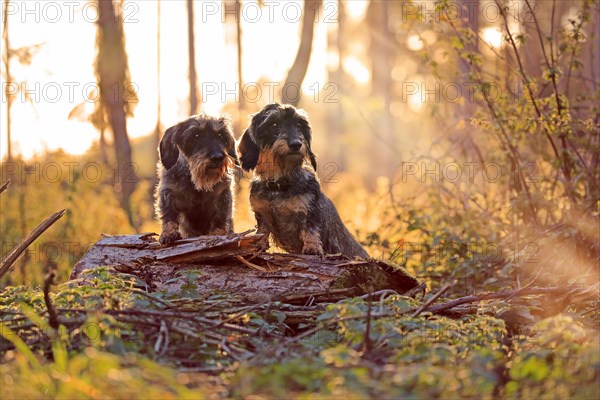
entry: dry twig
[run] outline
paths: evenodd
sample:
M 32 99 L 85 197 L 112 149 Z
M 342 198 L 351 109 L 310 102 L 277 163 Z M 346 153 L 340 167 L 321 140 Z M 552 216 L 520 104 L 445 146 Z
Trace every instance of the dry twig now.
M 477 302 L 494 299 L 502 299 L 511 298 L 517 296 L 537 295 L 564 294 L 573 291 L 584 291 L 588 288 L 580 286 L 564 286 L 560 287 L 555 287 L 541 288 L 537 287 L 533 288 L 526 288 L 474 295 L 467 296 L 455 299 L 439 305 L 431 307 L 429 311 L 436 314 L 446 311 L 459 305 Z
M 55 276 L 54 272 L 51 271 L 46 277 L 44 281 L 43 294 L 44 292 L 44 299 L 47 309 L 48 313 L 49 325 L 53 328 L 58 330 L 60 323 L 57 315 L 56 310 L 52 303 L 49 295 L 50 287 L 54 283 L 53 281 Z
M 7 180 L 4 184 L 3 183 L 1 187 L 0 185 L 0 193 L 4 192 L 6 190 L 10 183 L 10 180 Z
M 39 225 L 28 235 L 8 254 L 0 262 L 0 280 L 9 271 L 11 267 L 28 247 L 32 243 L 65 214 L 66 210 L 62 210 L 53 214 Z
M 250 268 L 263 272 L 267 272 L 268 271 L 264 268 L 248 261 L 241 256 L 236 256 L 235 258 L 242 263 Z
M 434 295 L 415 311 L 411 316 L 411 317 L 415 318 L 423 312 L 427 310 L 431 304 L 432 304 L 442 295 L 449 289 L 451 285 L 447 284 L 443 287 Z

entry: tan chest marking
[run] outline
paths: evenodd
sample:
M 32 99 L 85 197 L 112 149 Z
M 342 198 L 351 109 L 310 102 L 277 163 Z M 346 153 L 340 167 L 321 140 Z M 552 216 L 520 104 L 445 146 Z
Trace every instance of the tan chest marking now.
M 262 214 L 269 213 L 273 213 L 275 217 L 279 216 L 284 217 L 287 215 L 296 214 L 307 214 L 311 203 L 311 196 L 307 194 L 285 199 L 276 199 L 272 201 L 268 201 L 264 199 L 256 198 L 250 198 L 251 206 L 254 212 Z

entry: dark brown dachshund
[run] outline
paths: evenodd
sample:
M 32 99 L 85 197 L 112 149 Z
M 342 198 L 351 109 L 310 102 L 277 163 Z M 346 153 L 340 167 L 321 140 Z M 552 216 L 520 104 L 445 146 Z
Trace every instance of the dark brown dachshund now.
M 168 244 L 184 237 L 204 235 L 223 235 L 233 232 L 232 214 L 233 210 L 231 168 L 238 163 L 230 120 L 225 117 L 218 118 L 205 115 L 196 115 L 166 130 L 160 144 L 159 183 L 156 193 L 156 213 L 162 222 L 162 232 L 159 239 L 161 244 Z

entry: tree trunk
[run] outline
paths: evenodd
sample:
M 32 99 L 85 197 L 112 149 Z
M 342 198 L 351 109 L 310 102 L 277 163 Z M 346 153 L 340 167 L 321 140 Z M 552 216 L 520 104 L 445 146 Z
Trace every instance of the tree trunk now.
M 155 129 L 154 138 L 155 149 L 157 149 L 160 142 L 161 136 L 161 1 L 157 0 L 157 38 L 156 36 L 157 44 L 157 73 L 156 77 L 157 93 L 157 97 L 156 110 L 157 114 L 156 119 L 156 125 Z M 158 154 L 156 151 L 154 154 L 155 162 L 158 162 Z
M 299 48 L 293 64 L 287 75 L 282 92 L 282 103 L 297 106 L 301 96 L 301 86 L 306 74 L 312 50 L 312 46 L 316 17 L 321 6 L 323 0 L 304 0 L 304 14 Z
M 125 211 L 131 225 L 135 228 L 135 224 L 130 204 L 130 198 L 136 187 L 138 179 L 131 155 L 131 148 L 127 132 L 127 123 L 126 119 L 129 106 L 126 101 L 128 83 L 128 64 L 125 50 L 123 26 L 120 17 L 121 13 L 116 14 L 112 1 L 100 0 L 99 5 L 100 15 L 98 19 L 98 54 L 96 63 L 101 99 L 107 111 L 110 124 L 113 134 L 117 165 L 114 187 L 119 199 L 120 205 Z
M 472 128 L 470 120 L 474 113 L 475 109 L 474 99 L 464 95 L 464 104 L 455 108 L 457 110 L 456 121 L 463 121 L 463 128 L 458 130 L 452 139 L 456 143 L 458 144 L 458 148 L 464 157 L 470 160 L 474 159 L 480 163 L 484 162 L 481 151 L 475 142 L 471 133 Z M 459 0 L 457 5 L 461 10 L 461 15 L 468 15 L 469 18 L 463 18 L 463 27 L 469 29 L 474 32 L 476 38 L 479 31 L 479 15 L 480 11 L 479 4 L 479 0 Z M 466 59 L 461 58 L 458 60 L 459 70 L 459 82 L 463 93 L 467 93 L 471 79 L 469 78 L 471 67 Z M 479 53 L 479 38 L 475 39 L 468 50 L 474 53 Z
M 242 43 L 241 13 L 241 7 L 240 0 L 235 0 L 236 14 L 236 28 L 237 50 L 237 69 L 239 90 L 238 107 L 238 116 L 236 125 L 241 131 L 241 127 L 246 117 L 244 114 L 245 101 L 244 97 L 243 82 Z
M 195 59 L 195 44 L 194 21 L 194 15 L 193 0 L 187 0 L 188 37 L 188 45 L 189 67 L 190 102 L 190 115 L 195 115 L 198 111 L 198 101 L 197 78 Z
M 12 95 L 9 88 L 9 83 L 12 83 L 12 77 L 10 71 L 10 44 L 8 30 L 8 10 L 9 0 L 4 0 L 4 11 L 3 15 L 4 19 L 3 35 L 5 54 L 4 60 L 6 75 L 6 83 L 5 89 L 7 113 L 6 123 L 7 125 L 6 129 L 7 135 L 7 161 L 12 162 L 12 153 L 11 130 L 11 119 Z
M 104 125 L 100 127 L 99 149 L 101 160 L 104 166 L 109 164 L 109 159 L 107 149 L 108 146 L 106 142 L 106 130 Z
M 161 114 L 161 1 L 157 0 L 157 24 L 156 28 L 157 54 L 157 69 L 156 82 L 157 92 L 156 115 L 156 124 L 153 137 L 153 149 L 155 150 L 152 154 L 154 166 L 158 163 L 158 149 L 162 133 Z M 154 201 L 155 189 L 159 182 L 157 174 L 152 174 L 151 183 L 148 193 L 148 199 L 151 205 Z
M 396 143 L 393 120 L 390 109 L 391 104 L 393 83 L 391 76 L 391 71 L 393 67 L 393 59 L 397 46 L 395 42 L 395 38 L 388 25 L 389 21 L 390 4 L 388 1 L 372 0 L 370 3 L 367 16 L 370 35 L 370 44 L 372 80 L 372 96 L 377 100 L 380 107 L 379 112 L 373 113 L 376 117 L 373 125 L 383 140 L 374 140 L 372 153 L 373 161 L 373 173 L 377 175 L 387 175 L 391 174 L 397 162 L 396 157 L 389 147 L 394 147 Z
M 333 52 L 337 53 L 338 63 L 334 68 L 330 68 L 328 72 L 328 84 L 337 86 L 335 88 L 339 95 L 334 102 L 326 105 L 334 108 L 327 114 L 328 132 L 331 136 L 331 140 L 335 143 L 343 143 L 344 127 L 345 116 L 342 99 L 340 97 L 344 95 L 344 89 L 347 89 L 345 83 L 345 72 L 343 66 L 345 38 L 345 3 L 341 0 L 337 0 L 338 12 L 338 22 L 336 27 L 335 34 L 332 28 L 328 33 L 328 52 Z M 336 171 L 345 171 L 346 157 L 345 152 L 346 146 L 329 146 L 329 151 L 332 152 L 329 159 L 335 162 Z M 327 92 L 327 88 L 322 88 Z
M 417 279 L 400 267 L 377 260 L 352 260 L 336 255 L 323 257 L 293 254 L 258 253 L 261 235 L 248 236 L 244 233 L 228 236 L 206 236 L 182 240 L 171 246 L 160 246 L 152 234 L 106 237 L 95 244 L 73 269 L 71 279 L 84 278 L 86 270 L 106 265 L 116 271 L 135 275 L 145 282 L 150 290 L 176 293 L 191 289 L 196 291 L 201 298 L 216 293 L 237 295 L 246 301 L 258 302 L 270 299 L 288 301 L 320 296 L 332 299 L 361 295 L 368 291 L 390 289 L 402 293 L 419 285 Z M 199 279 L 184 271 L 195 272 Z

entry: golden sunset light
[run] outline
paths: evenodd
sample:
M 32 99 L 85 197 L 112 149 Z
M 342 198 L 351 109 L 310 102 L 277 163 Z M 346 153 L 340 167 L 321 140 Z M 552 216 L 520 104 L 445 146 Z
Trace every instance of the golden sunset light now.
M 14 77 L 24 80 L 25 92 L 17 95 L 14 105 L 14 151 L 28 158 L 47 150 L 62 149 L 73 154 L 83 154 L 98 137 L 92 125 L 66 119 L 71 111 L 80 102 L 95 102 L 86 96 L 95 86 L 93 63 L 95 52 L 93 47 L 96 31 L 94 8 L 85 7 L 86 2 L 80 2 L 79 6 L 73 8 L 72 18 L 67 14 L 70 8 L 60 7 L 63 16 L 57 22 L 45 21 L 35 23 L 36 14 L 23 15 L 24 24 L 17 18 L 10 24 L 11 46 L 16 47 L 41 44 L 40 50 L 31 66 L 24 67 L 15 62 Z M 154 128 L 157 90 L 156 45 L 157 1 L 130 2 L 130 7 L 123 10 L 125 35 L 132 82 L 137 89 L 139 99 L 133 117 L 127 120 L 131 138 L 150 134 Z M 197 6 L 199 14 L 194 27 L 199 39 L 196 54 L 203 108 L 206 112 L 220 113 L 225 102 L 235 102 L 237 89 L 235 40 L 230 28 L 221 22 L 222 15 L 198 1 Z M 250 55 L 244 64 L 243 74 L 246 84 L 263 81 L 279 84 L 295 56 L 298 40 L 299 18 L 290 10 L 289 16 L 273 11 L 273 23 L 269 22 L 269 14 L 263 10 L 258 21 L 242 19 L 244 53 Z M 173 22 L 185 20 L 185 1 L 168 1 L 161 7 L 161 120 L 166 124 L 170 124 L 186 116 L 185 108 L 181 107 L 187 96 L 187 48 L 185 24 Z M 325 68 L 327 24 L 322 21 L 316 25 L 313 52 L 303 88 L 307 93 L 314 84 L 322 86 L 327 81 Z M 3 128 L 0 149 L 0 158 L 6 155 L 6 136 Z M 26 5 L 18 2 L 18 18 Z M 30 102 L 25 96 L 28 90 L 35 97 Z M 2 107 L 0 118 L 5 121 L 6 108 Z M 39 13 L 45 8 L 38 3 Z M 202 87 L 208 90 L 202 97 Z M 218 5 L 221 9 L 219 2 L 206 2 Z M 363 80 L 365 72 L 359 72 Z M 48 132 L 50 126 L 54 132 Z
M 263 399 L 599 399 L 600 391 L 600 0 L 0 0 L 0 399 Z

